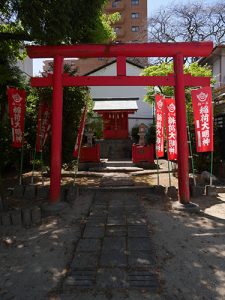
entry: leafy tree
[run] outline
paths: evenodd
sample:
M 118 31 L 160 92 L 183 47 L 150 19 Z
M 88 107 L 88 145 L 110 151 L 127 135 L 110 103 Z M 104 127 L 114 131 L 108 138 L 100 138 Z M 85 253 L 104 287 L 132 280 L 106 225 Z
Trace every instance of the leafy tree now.
M 173 67 L 173 63 L 168 63 L 164 62 L 158 65 L 153 65 L 146 68 L 142 71 L 141 75 L 146 76 L 166 76 L 174 72 Z M 184 73 L 187 74 L 189 73 L 193 76 L 203 76 L 210 77 L 212 76 L 212 72 L 210 68 L 206 66 L 199 66 L 197 62 L 195 62 L 190 64 L 186 64 L 184 67 Z M 154 103 L 155 99 L 155 88 L 153 87 L 148 87 L 146 96 L 145 97 L 145 101 L 150 103 Z M 164 86 L 166 87 L 160 87 L 161 92 L 166 96 L 174 96 L 174 88 L 169 86 Z M 190 100 L 190 94 L 191 88 L 186 88 L 186 98 Z
M 47 94 L 51 97 L 51 89 L 30 89 L 16 65 L 17 59 L 24 59 L 24 46 L 27 41 L 37 44 L 67 44 L 103 42 L 109 41 L 115 38 L 115 34 L 110 25 L 119 18 L 119 14 L 107 16 L 102 13 L 102 9 L 108 0 L 52 0 L 48 1 L 42 0 L 2 0 L 0 3 L 0 123 L 0 151 L 1 155 L 0 164 L 0 170 L 18 161 L 18 151 L 11 148 L 11 132 L 7 110 L 6 86 L 15 86 L 19 88 L 26 88 L 27 92 L 27 105 L 25 135 L 26 144 L 25 148 L 26 160 L 29 163 L 29 151 L 34 147 L 36 135 L 37 112 L 40 99 Z M 72 152 L 71 144 L 74 144 L 75 132 L 78 123 L 80 111 L 86 97 L 88 97 L 88 90 L 85 88 L 68 88 L 64 88 L 64 119 L 63 128 L 65 152 L 63 156 L 64 159 L 68 158 L 68 151 Z
M 206 170 L 210 170 L 210 153 L 201 153 L 203 154 L 196 153 L 196 151 L 194 125 L 193 113 L 191 97 L 191 90 L 195 87 L 189 87 L 185 89 L 186 104 L 187 114 L 187 121 L 190 129 L 192 146 L 196 168 L 200 171 Z M 145 76 L 165 76 L 173 72 L 173 63 L 168 63 L 164 62 L 159 65 L 153 65 L 148 67 L 143 70 L 142 75 Z M 186 74 L 190 73 L 193 76 L 203 76 L 210 77 L 212 76 L 212 72 L 210 68 L 206 66 L 200 66 L 195 62 L 188 65 L 187 63 L 184 67 L 184 73 Z M 154 87 L 148 87 L 146 96 L 145 97 L 145 101 L 152 104 L 155 102 L 155 94 L 156 92 Z M 170 96 L 174 97 L 174 88 L 169 86 L 159 87 L 161 93 L 166 96 Z M 219 151 L 215 150 L 216 155 L 214 159 L 214 163 L 218 162 L 220 158 L 219 155 Z M 215 148 L 218 149 L 219 145 L 219 139 L 215 139 Z M 214 132 L 217 137 L 217 130 L 216 127 Z M 212 84 L 214 81 L 212 79 Z
M 41 44 L 60 44 L 62 43 L 69 44 L 106 41 L 115 36 L 110 25 L 118 16 L 118 14 L 108 17 L 102 14 L 102 9 L 108 0 L 52 0 L 48 1 L 42 0 L 5 0 L 0 7 L 2 15 L 1 19 L 3 24 L 5 25 L 5 29 L 0 31 L 0 40 L 9 40 L 32 41 Z

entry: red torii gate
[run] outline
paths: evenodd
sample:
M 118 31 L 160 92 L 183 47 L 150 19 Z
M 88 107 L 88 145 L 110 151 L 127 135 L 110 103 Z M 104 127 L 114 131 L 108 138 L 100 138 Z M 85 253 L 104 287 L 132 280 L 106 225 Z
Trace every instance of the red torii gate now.
M 194 42 L 190 43 L 154 43 L 132 44 L 103 45 L 97 44 L 46 46 L 28 46 L 27 50 L 29 58 L 54 58 L 54 69 L 53 74 L 43 78 L 39 77 L 30 79 L 32 87 L 44 87 L 53 86 L 52 120 L 51 159 L 50 188 L 50 203 L 55 204 L 60 200 L 61 178 L 61 161 L 62 139 L 62 123 L 63 89 L 64 86 L 175 86 L 176 112 L 178 149 L 178 163 L 179 195 L 181 203 L 186 204 L 190 203 L 188 158 L 189 154 L 187 141 L 186 118 L 185 91 L 185 86 L 210 86 L 210 78 L 206 77 L 194 77 L 183 72 L 184 57 L 206 57 L 212 52 L 213 46 L 213 42 Z M 63 58 L 80 58 L 112 57 L 117 59 L 117 76 L 70 76 L 67 74 L 63 74 Z M 152 76 L 146 77 L 126 75 L 126 57 L 173 57 L 174 65 L 174 73 L 167 76 Z

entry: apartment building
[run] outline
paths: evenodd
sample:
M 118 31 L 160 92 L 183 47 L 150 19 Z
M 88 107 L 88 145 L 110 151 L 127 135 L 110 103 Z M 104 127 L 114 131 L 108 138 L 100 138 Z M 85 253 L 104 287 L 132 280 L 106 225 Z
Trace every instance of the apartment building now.
M 128 43 L 147 42 L 147 0 L 109 0 L 104 10 L 106 14 L 111 14 L 116 12 L 120 13 L 121 16 L 119 21 L 113 25 L 114 30 L 116 33 L 117 37 L 114 43 Z M 67 61 L 64 63 L 72 65 L 72 69 L 77 69 L 77 75 L 83 75 L 90 72 L 95 69 L 99 68 L 113 60 L 110 58 L 91 58 Z M 131 60 L 135 63 L 142 64 L 144 67 L 147 63 L 147 58 L 132 58 Z M 43 68 L 44 72 L 49 72 L 50 69 L 49 66 L 52 61 L 46 60 Z
M 147 0 L 110 0 L 105 8 L 105 12 L 108 14 L 119 12 L 121 17 L 119 21 L 113 26 L 117 36 L 116 43 L 143 42 L 147 42 Z

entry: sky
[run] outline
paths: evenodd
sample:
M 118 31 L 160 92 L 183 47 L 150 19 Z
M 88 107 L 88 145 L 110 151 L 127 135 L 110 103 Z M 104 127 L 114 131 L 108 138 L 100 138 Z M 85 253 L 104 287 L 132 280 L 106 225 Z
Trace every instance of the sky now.
M 148 2 L 148 16 L 149 16 L 162 6 L 166 6 L 170 4 L 171 3 L 187 3 L 191 1 L 189 0 L 151 0 L 147 0 Z M 33 62 L 33 71 L 34 75 L 38 75 L 39 73 L 42 69 L 42 64 L 43 60 L 41 59 L 35 59 Z M 203 0 L 204 2 L 208 4 L 213 3 L 218 0 Z
M 189 0 L 175 0 L 177 1 L 171 0 L 147 0 L 148 2 L 148 13 L 150 16 L 151 12 L 154 12 L 162 6 L 166 6 L 170 4 L 171 3 L 180 3 L 178 4 L 183 3 L 187 3 L 191 1 Z M 208 4 L 216 2 L 218 0 L 203 0 L 203 2 L 208 3 Z

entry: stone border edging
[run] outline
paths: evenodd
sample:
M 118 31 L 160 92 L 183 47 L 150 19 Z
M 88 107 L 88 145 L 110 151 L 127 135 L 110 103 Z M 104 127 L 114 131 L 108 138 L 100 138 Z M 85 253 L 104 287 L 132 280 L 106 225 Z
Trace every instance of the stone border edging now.
M 40 225 L 42 220 L 42 215 L 41 210 L 39 206 L 35 206 L 31 208 L 26 208 L 11 210 L 7 212 L 2 212 L 0 215 L 0 224 L 3 226 L 12 226 L 10 225 L 17 226 L 23 226 L 26 228 L 37 225 Z

